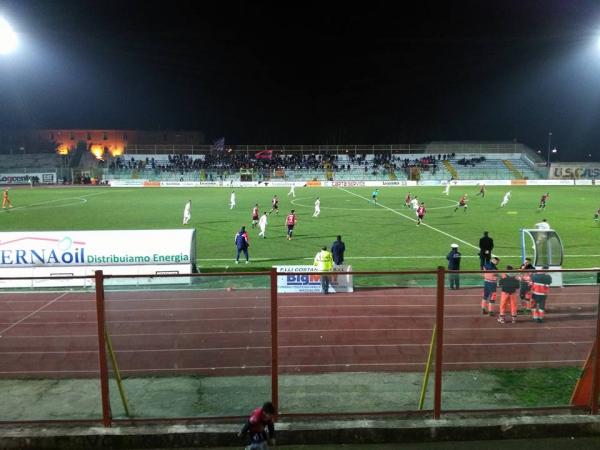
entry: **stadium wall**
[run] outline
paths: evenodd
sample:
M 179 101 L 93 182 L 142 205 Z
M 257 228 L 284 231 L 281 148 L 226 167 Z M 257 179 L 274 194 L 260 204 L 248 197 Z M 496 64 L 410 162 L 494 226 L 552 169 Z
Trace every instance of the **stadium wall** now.
M 286 182 L 279 181 L 273 182 L 242 182 L 238 181 L 230 182 L 213 181 L 193 182 L 152 181 L 141 179 L 134 180 L 108 180 L 110 187 L 147 187 L 156 188 L 160 187 L 177 188 L 188 188 L 195 187 L 199 188 L 212 187 L 235 188 L 258 188 L 289 187 L 293 185 L 297 187 L 383 187 L 440 186 L 445 185 L 446 181 L 436 180 L 428 180 L 420 182 L 407 180 L 383 181 L 353 180 L 326 181 Z M 452 180 L 452 186 L 474 186 L 484 184 L 488 186 L 552 186 L 563 185 L 570 186 L 599 185 L 592 179 L 554 179 L 532 180 L 483 180 Z

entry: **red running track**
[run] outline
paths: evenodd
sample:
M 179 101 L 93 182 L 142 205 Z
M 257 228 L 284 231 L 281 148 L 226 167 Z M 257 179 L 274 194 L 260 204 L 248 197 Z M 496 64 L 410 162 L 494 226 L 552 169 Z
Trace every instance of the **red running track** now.
M 192 373 L 202 375 L 269 375 L 271 360 L 270 333 L 270 293 L 266 290 L 207 290 L 191 291 L 106 292 L 107 326 L 124 376 Z M 435 318 L 435 289 L 363 289 L 355 293 L 329 295 L 279 294 L 279 373 L 310 373 L 376 371 L 423 371 Z M 582 364 L 591 346 L 595 330 L 598 287 L 553 288 L 547 306 L 547 321 L 542 325 L 532 322 L 529 316 L 520 316 L 517 324 L 499 324 L 492 318 L 479 315 L 480 289 L 469 289 L 446 292 L 444 368 L 450 370 L 497 368 L 551 367 Z M 98 376 L 97 334 L 95 297 L 93 293 L 68 292 L 64 293 L 0 293 L 0 378 Z

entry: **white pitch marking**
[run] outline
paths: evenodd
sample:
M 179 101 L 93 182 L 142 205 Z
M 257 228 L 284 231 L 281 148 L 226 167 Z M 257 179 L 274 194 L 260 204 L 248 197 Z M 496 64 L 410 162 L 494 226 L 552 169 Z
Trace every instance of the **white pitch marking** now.
M 74 197 L 66 197 L 28 205 L 19 206 L 10 209 L 0 210 L 0 212 L 12 212 L 25 209 L 33 208 L 42 206 L 48 208 L 56 208 L 76 205 L 79 204 L 87 203 L 87 197 L 102 195 L 109 193 L 109 191 L 106 191 Z M 50 205 L 65 200 L 84 200 L 79 202 L 70 203 L 62 205 Z M 45 205 L 49 205 L 51 206 L 43 206 Z
M 446 236 L 451 238 L 456 241 L 458 241 L 473 248 L 479 250 L 479 247 L 476 246 L 455 236 L 449 234 L 441 230 L 431 226 L 423 222 L 422 225 Z M 378 202 L 377 205 L 388 210 L 409 220 L 417 223 L 417 220 L 402 213 L 386 206 Z M 359 195 L 348 190 L 343 188 L 338 187 L 338 189 L 362 199 L 366 201 L 372 201 L 366 197 Z

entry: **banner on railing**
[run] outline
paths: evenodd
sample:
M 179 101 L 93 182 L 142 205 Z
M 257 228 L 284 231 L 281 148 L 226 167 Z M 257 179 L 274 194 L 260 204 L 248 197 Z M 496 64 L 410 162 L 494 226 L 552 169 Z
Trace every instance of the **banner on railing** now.
M 56 184 L 56 172 L 36 172 L 32 173 L 28 172 L 29 173 L 16 173 L 0 174 L 0 184 L 9 185 L 30 184 L 32 179 L 37 183 L 46 184 Z
M 275 266 L 276 270 L 286 274 L 277 276 L 277 288 L 279 293 L 321 293 L 321 276 L 316 274 L 310 274 L 306 272 L 320 272 L 315 266 L 301 265 L 303 266 Z M 333 293 L 346 292 L 353 292 L 352 266 L 347 265 L 335 266 L 330 276 L 330 284 L 329 291 Z
M 29 232 L 12 232 L 0 233 L 0 277 L 45 277 L 86 276 L 93 275 L 95 270 L 102 269 L 106 274 L 117 275 L 128 275 L 172 273 L 191 273 L 195 263 L 195 230 L 127 230 L 95 231 Z M 80 286 L 84 280 L 45 280 L 39 285 L 48 286 Z M 169 279 L 156 278 L 153 282 L 183 283 L 190 282 L 186 277 Z M 15 285 L 15 280 L 0 280 L 0 287 L 23 287 Z M 128 281 L 137 285 L 137 279 Z
M 600 178 L 600 163 L 552 163 L 549 176 L 554 179 L 591 179 Z

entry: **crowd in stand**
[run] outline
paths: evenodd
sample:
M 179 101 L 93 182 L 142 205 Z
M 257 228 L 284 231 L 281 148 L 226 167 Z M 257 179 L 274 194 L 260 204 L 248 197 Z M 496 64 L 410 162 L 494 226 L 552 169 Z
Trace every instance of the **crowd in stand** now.
M 182 154 L 169 154 L 167 160 L 157 160 L 154 158 L 137 159 L 133 158 L 129 159 L 118 157 L 111 161 L 109 165 L 109 169 L 113 170 L 141 170 L 150 169 L 159 172 L 172 172 L 176 171 L 181 172 L 195 171 L 200 169 L 202 161 L 199 158 L 195 159 L 188 155 Z
M 479 157 L 471 158 L 468 159 L 464 157 L 457 161 L 455 162 L 458 164 L 466 167 L 468 166 L 475 167 L 476 164 L 484 162 L 487 159 L 483 156 Z
M 109 168 L 112 172 L 123 170 L 151 170 L 156 173 L 167 172 L 178 172 L 182 174 L 188 172 L 204 170 L 222 175 L 229 173 L 238 172 L 243 169 L 252 169 L 260 173 L 275 170 L 311 170 L 318 171 L 331 169 L 336 172 L 358 169 L 374 175 L 391 172 L 400 169 L 407 170 L 414 167 L 424 170 L 431 170 L 434 174 L 437 169 L 439 161 L 453 158 L 455 154 L 443 154 L 422 156 L 412 159 L 388 153 L 364 154 L 352 154 L 346 153 L 342 158 L 337 154 L 301 153 L 281 153 L 268 150 L 257 152 L 237 152 L 229 151 L 215 151 L 196 156 L 177 154 L 169 154 L 161 158 L 147 157 L 139 159 L 126 157 L 117 157 L 109 163 Z M 462 165 L 473 164 L 486 159 L 482 158 L 461 159 L 457 162 Z
M 279 169 L 290 170 L 320 170 L 331 169 L 335 171 L 351 170 L 352 166 L 359 166 L 364 167 L 366 171 L 371 169 L 375 170 L 382 166 L 386 166 L 390 164 L 389 154 L 385 157 L 377 155 L 370 162 L 365 155 L 348 155 L 348 159 L 339 162 L 338 155 L 290 153 L 260 152 L 239 152 L 226 151 L 222 152 L 213 152 L 200 156 L 194 157 L 187 155 L 168 155 L 168 158 L 156 159 L 152 157 L 146 157 L 141 159 L 118 157 L 110 162 L 109 169 L 114 172 L 121 170 L 152 170 L 156 172 L 186 172 L 204 170 L 214 171 L 218 173 L 231 172 L 236 172 L 243 169 L 266 170 L 270 171 Z

